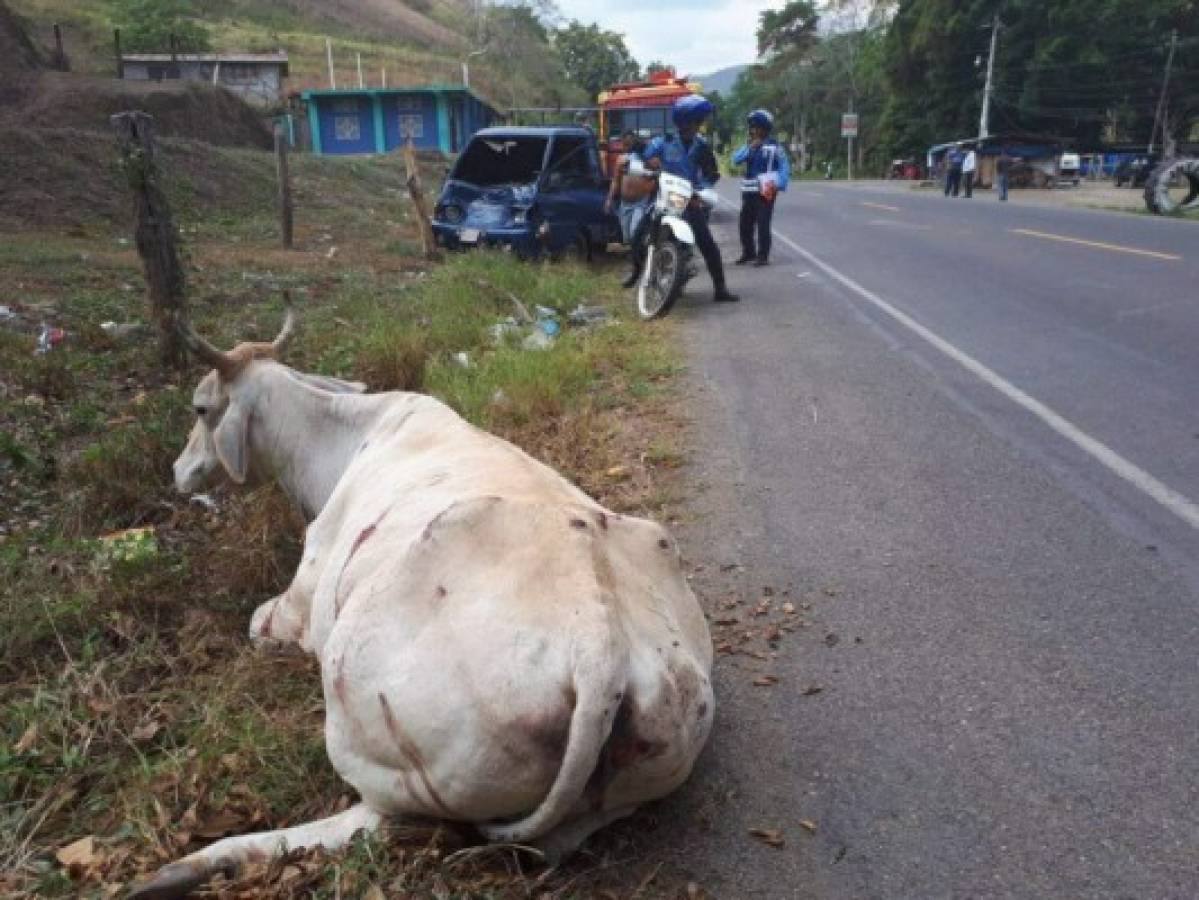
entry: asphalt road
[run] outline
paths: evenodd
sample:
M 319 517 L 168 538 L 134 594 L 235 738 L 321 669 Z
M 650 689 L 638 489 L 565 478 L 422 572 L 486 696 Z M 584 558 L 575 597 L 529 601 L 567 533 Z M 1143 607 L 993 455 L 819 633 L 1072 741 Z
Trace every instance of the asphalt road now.
M 779 202 L 771 267 L 729 270 L 740 305 L 712 305 L 706 276 L 695 279 L 675 312 L 691 356 L 691 510 L 679 530 L 698 588 L 711 600 L 733 591 L 755 599 L 768 586 L 808 605 L 809 627 L 782 641 L 775 660 L 723 655 L 718 664 L 718 725 L 696 778 L 657 814 L 669 824 L 654 831 L 668 859 L 717 896 L 845 898 L 1199 898 L 1199 227 L 1192 223 L 997 202 L 988 192 L 970 201 L 926 193 L 820 183 L 797 185 Z M 714 221 L 727 261 L 737 255 L 734 209 Z M 779 828 L 786 846 L 772 849 L 747 834 L 751 827 Z M 773 688 L 752 685 L 762 672 L 779 677 Z

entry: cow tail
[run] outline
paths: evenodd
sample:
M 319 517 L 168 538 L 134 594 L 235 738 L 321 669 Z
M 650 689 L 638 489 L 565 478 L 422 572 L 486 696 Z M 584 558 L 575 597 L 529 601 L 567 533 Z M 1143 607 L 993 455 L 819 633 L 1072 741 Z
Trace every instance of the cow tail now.
M 601 753 L 610 736 L 625 692 L 627 664 L 615 641 L 614 629 L 609 624 L 601 639 L 576 643 L 573 679 L 577 699 L 571 718 L 567 743 L 560 768 L 553 783 L 541 804 L 525 818 L 509 823 L 480 825 L 479 829 L 488 839 L 498 842 L 521 843 L 536 839 L 562 822 L 578 805 L 599 762 Z

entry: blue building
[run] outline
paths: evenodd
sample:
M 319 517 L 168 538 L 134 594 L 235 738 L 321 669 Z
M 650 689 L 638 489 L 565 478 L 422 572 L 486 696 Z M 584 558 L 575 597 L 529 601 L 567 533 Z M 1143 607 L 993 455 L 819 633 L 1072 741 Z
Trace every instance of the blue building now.
M 499 116 L 497 110 L 463 86 L 432 86 L 419 88 L 369 88 L 303 91 L 299 96 L 306 106 L 313 153 L 320 155 L 337 155 L 385 153 L 403 146 L 411 139 L 415 149 L 439 151 L 448 154 L 460 151 L 474 132 L 488 125 Z

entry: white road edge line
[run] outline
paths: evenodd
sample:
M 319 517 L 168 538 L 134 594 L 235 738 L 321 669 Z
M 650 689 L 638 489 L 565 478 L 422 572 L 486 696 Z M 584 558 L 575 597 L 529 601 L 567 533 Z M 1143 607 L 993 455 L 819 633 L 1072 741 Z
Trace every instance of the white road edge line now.
M 872 304 L 1015 403 L 1041 420 L 1053 430 L 1094 458 L 1114 474 L 1131 484 L 1194 528 L 1199 529 L 1199 505 L 1146 472 L 1079 428 L 1056 412 L 913 319 L 903 312 L 803 248 L 786 236 L 772 230 L 774 236 L 824 273 Z

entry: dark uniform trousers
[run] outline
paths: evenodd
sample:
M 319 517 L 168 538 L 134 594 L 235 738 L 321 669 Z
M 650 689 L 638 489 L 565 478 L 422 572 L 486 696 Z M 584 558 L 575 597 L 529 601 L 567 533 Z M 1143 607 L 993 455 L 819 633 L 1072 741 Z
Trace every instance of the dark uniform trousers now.
M 756 192 L 743 192 L 742 197 L 742 204 L 739 221 L 740 238 L 744 257 L 768 259 L 771 248 L 771 227 L 774 205 L 773 200 L 768 200 Z

